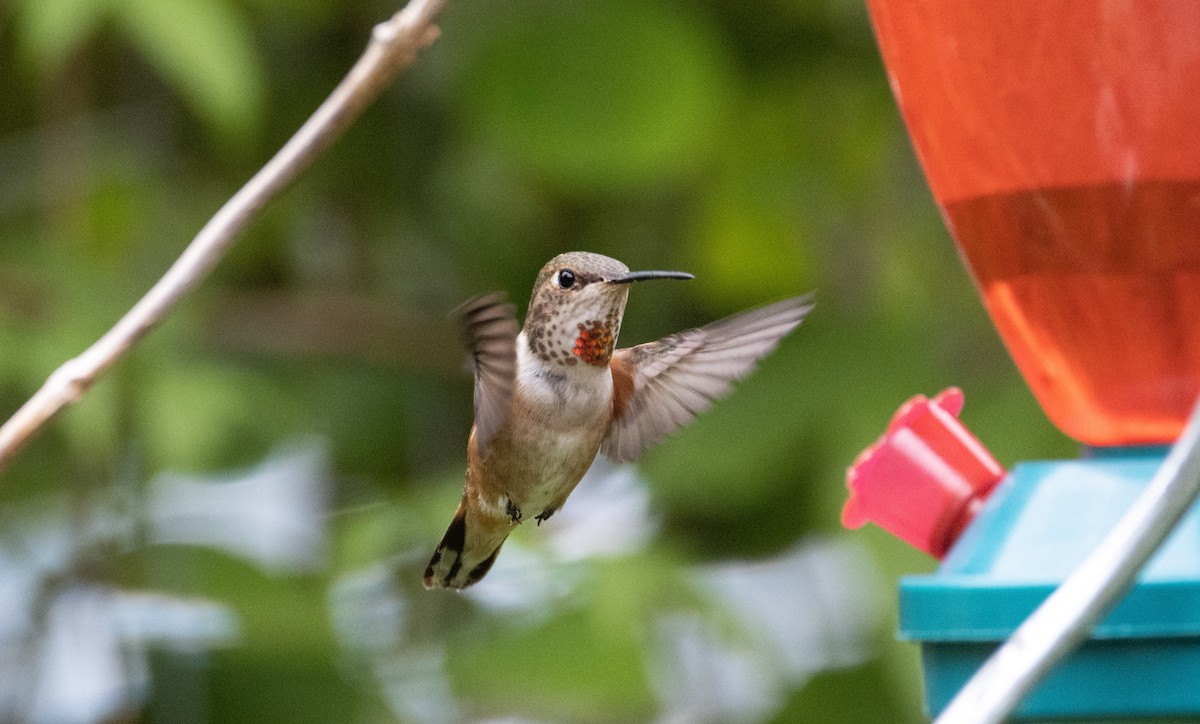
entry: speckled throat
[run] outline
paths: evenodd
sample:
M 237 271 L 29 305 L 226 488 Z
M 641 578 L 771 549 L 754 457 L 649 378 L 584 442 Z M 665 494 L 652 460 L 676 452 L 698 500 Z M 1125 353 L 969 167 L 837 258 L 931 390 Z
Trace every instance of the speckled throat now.
M 625 288 L 617 286 L 607 293 L 589 298 L 586 304 L 554 298 L 535 299 L 530 308 L 525 325 L 525 332 L 531 352 L 543 362 L 566 366 L 574 366 L 581 363 L 601 367 L 609 364 L 619 333 L 624 305 L 627 297 Z
M 610 323 L 592 320 L 577 325 L 579 334 L 572 349 L 572 354 L 584 363 L 596 366 L 604 366 L 608 364 L 611 358 L 615 343 L 616 336 Z

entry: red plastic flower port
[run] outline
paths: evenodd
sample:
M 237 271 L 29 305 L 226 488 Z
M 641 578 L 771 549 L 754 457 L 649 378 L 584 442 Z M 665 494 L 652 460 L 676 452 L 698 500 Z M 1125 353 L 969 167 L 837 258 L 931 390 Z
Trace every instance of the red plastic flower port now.
M 949 387 L 932 400 L 922 395 L 915 396 L 900 407 L 882 437 L 860 455 L 847 472 L 847 486 L 851 492 L 842 514 L 843 526 L 857 528 L 870 521 L 916 547 L 941 559 L 978 511 L 986 498 L 1004 475 L 1004 470 L 984 447 L 957 419 L 964 402 L 962 390 Z

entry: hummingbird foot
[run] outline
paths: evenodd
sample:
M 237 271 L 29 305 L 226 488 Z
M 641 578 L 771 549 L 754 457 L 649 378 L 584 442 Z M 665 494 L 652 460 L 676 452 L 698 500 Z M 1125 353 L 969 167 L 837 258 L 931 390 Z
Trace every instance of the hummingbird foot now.
M 511 498 L 506 498 L 505 512 L 509 516 L 512 523 L 517 524 L 521 523 L 523 517 L 522 512 L 518 506 L 514 502 Z
M 557 508 L 555 507 L 548 507 L 535 517 L 538 527 L 543 522 L 547 520 L 556 512 Z

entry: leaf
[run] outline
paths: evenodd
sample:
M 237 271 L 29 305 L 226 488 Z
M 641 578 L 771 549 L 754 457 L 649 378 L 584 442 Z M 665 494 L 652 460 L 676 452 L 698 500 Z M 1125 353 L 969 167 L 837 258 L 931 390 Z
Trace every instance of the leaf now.
M 17 0 L 14 25 L 17 45 L 41 75 L 49 76 L 59 71 L 67 59 L 97 28 L 110 8 L 111 0 Z
M 146 370 L 139 380 L 135 412 L 138 426 L 136 434 L 153 466 L 187 470 L 207 470 L 223 464 L 248 465 L 265 452 L 280 436 L 294 433 L 305 417 L 294 396 L 278 381 L 239 367 L 197 361 L 191 364 L 171 360 Z
M 716 32 L 695 15 L 683 14 L 663 5 L 627 2 L 549 4 L 498 25 L 466 65 L 459 96 L 466 105 L 463 113 L 483 141 L 535 175 L 581 189 L 638 187 L 695 170 L 707 159 L 731 98 L 730 62 Z
M 219 134 L 242 138 L 252 131 L 261 118 L 265 96 L 264 65 L 253 42 L 247 22 L 235 12 L 231 4 L 218 0 L 113 0 L 119 26 L 155 67 L 176 89 L 197 114 Z
M 715 302 L 726 305 L 741 305 L 771 301 L 810 290 L 814 286 L 813 231 L 795 210 L 797 192 L 791 176 L 764 164 L 758 166 L 733 169 L 710 183 L 706 193 L 698 200 L 689 237 L 689 265 L 705 282 L 698 292 Z

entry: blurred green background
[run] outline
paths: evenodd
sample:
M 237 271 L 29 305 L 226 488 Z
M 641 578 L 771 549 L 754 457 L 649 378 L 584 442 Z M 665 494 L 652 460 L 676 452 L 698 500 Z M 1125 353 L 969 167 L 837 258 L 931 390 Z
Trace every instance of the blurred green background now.
M 909 722 L 922 720 L 916 649 L 894 640 L 896 578 L 932 569 L 932 561 L 877 530 L 842 531 L 843 471 L 908 396 L 959 384 L 968 396 L 964 419 L 1002 462 L 1073 455 L 1076 447 L 1046 422 L 1001 346 L 949 241 L 904 135 L 861 3 L 848 0 L 450 1 L 439 42 L 245 236 L 207 282 L 77 406 L 60 416 L 0 477 L 0 719 L 58 721 L 646 721 Z M 354 62 L 374 25 L 399 7 L 383 0 L 13 0 L 0 6 L 0 383 L 0 416 L 13 412 L 58 364 L 86 348 L 152 284 L 213 212 L 289 137 Z M 459 497 L 472 389 L 448 310 L 472 294 L 503 289 L 523 309 L 536 271 L 552 255 L 575 248 L 605 253 L 637 267 L 691 270 L 694 283 L 640 285 L 632 294 L 621 342 L 633 344 L 785 296 L 817 289 L 818 309 L 730 398 L 631 468 L 597 470 L 552 522 L 518 529 L 491 575 L 467 596 L 420 591 L 419 576 Z

